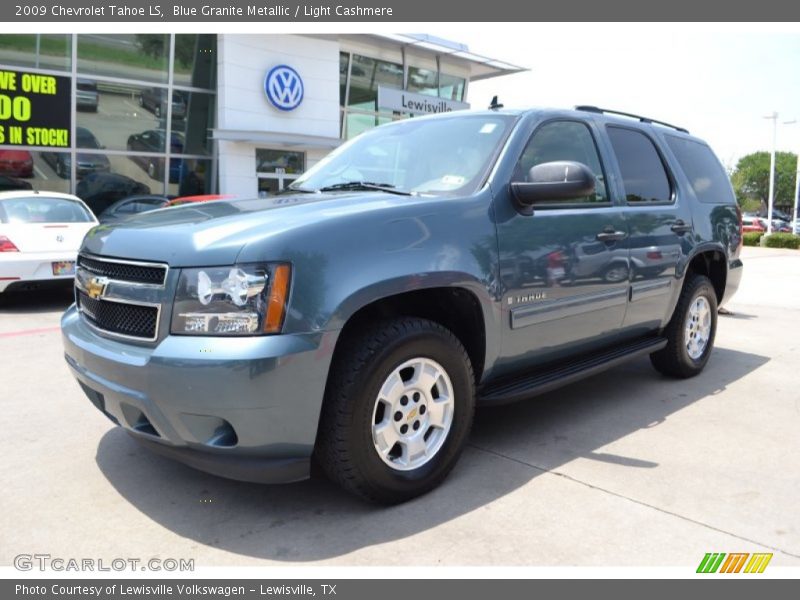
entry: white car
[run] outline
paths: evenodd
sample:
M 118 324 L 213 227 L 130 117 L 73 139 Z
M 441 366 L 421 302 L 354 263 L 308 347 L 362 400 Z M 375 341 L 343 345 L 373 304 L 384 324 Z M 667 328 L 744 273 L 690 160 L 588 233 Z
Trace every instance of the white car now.
M 77 253 L 86 233 L 99 223 L 96 218 L 85 204 L 76 196 L 52 192 L 11 191 L 0 193 L 0 293 L 8 290 L 32 288 L 45 284 L 73 280 Z

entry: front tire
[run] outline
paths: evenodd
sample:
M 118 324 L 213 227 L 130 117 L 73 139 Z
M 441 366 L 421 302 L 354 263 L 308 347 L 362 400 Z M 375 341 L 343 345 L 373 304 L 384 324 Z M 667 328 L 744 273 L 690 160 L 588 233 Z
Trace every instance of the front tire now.
M 435 322 L 414 318 L 398 318 L 376 323 L 361 334 L 342 341 L 343 347 L 337 353 L 326 391 L 315 451 L 315 460 L 327 475 L 348 491 L 371 501 L 387 504 L 399 503 L 428 492 L 439 484 L 456 464 L 468 436 L 474 413 L 474 376 L 469 358 L 462 344 L 451 332 Z
M 717 325 L 717 295 L 712 283 L 706 276 L 689 273 L 672 317 L 664 332 L 668 342 L 665 348 L 649 356 L 655 369 L 665 375 L 680 378 L 688 378 L 697 375 L 704 369 L 712 351 Z

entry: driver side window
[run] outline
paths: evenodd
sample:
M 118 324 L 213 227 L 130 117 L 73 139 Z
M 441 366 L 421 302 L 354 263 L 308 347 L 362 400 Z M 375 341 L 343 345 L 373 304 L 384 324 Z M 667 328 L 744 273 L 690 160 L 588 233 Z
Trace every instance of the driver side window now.
M 556 161 L 571 161 L 583 163 L 595 174 L 595 194 L 577 200 L 579 202 L 606 203 L 609 199 L 603 169 L 593 136 L 587 125 L 574 121 L 554 121 L 543 125 L 537 129 L 529 141 L 515 169 L 512 181 L 521 182 L 527 181 L 528 173 L 532 167 L 544 163 Z M 570 203 L 577 201 L 570 199 Z

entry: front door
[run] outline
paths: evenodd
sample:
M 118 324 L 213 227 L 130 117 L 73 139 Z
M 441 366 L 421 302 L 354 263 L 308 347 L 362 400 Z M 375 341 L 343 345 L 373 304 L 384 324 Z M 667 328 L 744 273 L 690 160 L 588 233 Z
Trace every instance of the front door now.
M 626 221 L 621 207 L 615 206 L 609 195 L 605 175 L 592 128 L 587 122 L 570 120 L 556 120 L 539 125 L 526 145 L 512 177 L 513 181 L 524 181 L 531 167 L 546 162 L 564 160 L 582 162 L 595 173 L 596 191 L 590 196 L 566 202 L 558 201 L 535 206 L 531 216 L 515 210 L 508 186 L 498 194 L 496 205 L 500 259 L 499 274 L 503 292 L 502 300 L 505 325 L 501 370 L 523 367 L 527 364 L 537 364 L 604 345 L 619 331 L 624 317 L 628 293 L 629 271 Z

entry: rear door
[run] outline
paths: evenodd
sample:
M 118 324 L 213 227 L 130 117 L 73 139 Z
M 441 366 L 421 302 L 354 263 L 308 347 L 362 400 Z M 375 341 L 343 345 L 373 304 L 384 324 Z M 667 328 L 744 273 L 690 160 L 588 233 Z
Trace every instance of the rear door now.
M 669 315 L 673 299 L 681 282 L 679 278 L 680 266 L 690 254 L 693 246 L 691 198 L 678 184 L 654 138 L 641 129 L 609 124 L 605 128 L 616 159 L 616 167 L 623 190 L 626 218 L 629 234 L 628 246 L 630 250 L 631 272 L 630 301 L 623 325 L 624 334 L 634 336 L 659 328 Z

